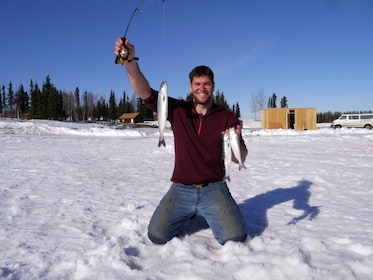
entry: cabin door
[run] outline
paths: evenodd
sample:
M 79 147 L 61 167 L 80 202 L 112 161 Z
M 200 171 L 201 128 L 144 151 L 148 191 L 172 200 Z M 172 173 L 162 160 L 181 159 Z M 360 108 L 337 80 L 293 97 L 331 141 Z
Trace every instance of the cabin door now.
M 294 129 L 295 127 L 295 111 L 293 110 L 289 110 L 289 113 L 287 115 L 287 129 Z

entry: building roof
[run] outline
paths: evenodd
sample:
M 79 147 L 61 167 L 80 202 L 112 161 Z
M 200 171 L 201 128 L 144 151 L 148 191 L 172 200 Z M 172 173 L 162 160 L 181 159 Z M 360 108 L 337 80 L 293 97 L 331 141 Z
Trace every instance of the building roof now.
M 266 110 L 298 110 L 307 109 L 316 110 L 316 108 L 310 107 L 288 107 L 284 108 L 266 108 L 262 109 L 263 111 Z
M 122 119 L 134 119 L 140 115 L 140 113 L 138 112 L 134 112 L 136 113 L 124 113 L 119 117 L 120 121 Z

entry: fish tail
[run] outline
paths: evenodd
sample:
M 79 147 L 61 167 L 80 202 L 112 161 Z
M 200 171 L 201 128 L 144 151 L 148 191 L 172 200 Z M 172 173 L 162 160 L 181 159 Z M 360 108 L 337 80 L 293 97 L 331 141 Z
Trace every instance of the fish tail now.
M 245 165 L 242 163 L 243 164 L 239 164 L 239 170 L 243 169 L 241 168 L 247 169 Z
M 160 139 L 158 145 L 159 148 L 162 144 L 164 147 L 166 146 L 165 141 L 164 139 Z

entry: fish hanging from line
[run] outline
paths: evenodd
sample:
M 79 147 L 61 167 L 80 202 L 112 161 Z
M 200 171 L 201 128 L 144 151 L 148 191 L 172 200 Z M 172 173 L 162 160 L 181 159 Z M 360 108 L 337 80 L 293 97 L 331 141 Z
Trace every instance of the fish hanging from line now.
M 229 135 L 226 133 L 224 133 L 222 139 L 223 151 L 224 169 L 225 171 L 224 180 L 226 180 L 230 181 L 229 171 L 231 166 L 232 158 L 232 150 L 230 142 Z
M 166 146 L 164 136 L 164 132 L 168 115 L 168 98 L 167 87 L 167 83 L 168 82 L 164 81 L 161 84 L 160 89 L 158 93 L 157 108 L 158 123 L 159 131 L 159 140 L 158 147 L 162 146 L 160 145 Z

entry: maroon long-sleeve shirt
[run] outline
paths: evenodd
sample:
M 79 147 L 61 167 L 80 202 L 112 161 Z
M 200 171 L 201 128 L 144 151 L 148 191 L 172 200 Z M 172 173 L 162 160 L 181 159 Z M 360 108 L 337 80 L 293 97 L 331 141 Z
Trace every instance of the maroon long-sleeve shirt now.
M 186 101 L 168 97 L 168 104 L 169 106 L 168 119 L 171 125 L 174 136 L 175 156 L 175 161 L 174 170 L 170 181 L 186 184 L 204 184 L 224 179 L 224 162 L 222 156 L 222 136 L 221 132 L 231 127 L 236 127 L 240 124 L 236 115 L 223 107 L 214 103 L 209 111 L 203 116 L 199 116 L 195 110 L 192 101 Z M 152 95 L 148 99 L 144 100 L 147 107 L 156 112 L 157 112 L 157 100 L 158 92 L 152 89 Z M 241 137 L 241 144 L 245 145 L 243 141 Z

